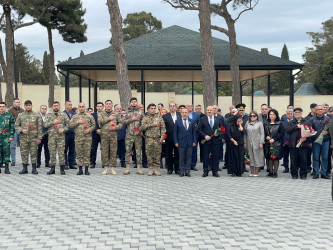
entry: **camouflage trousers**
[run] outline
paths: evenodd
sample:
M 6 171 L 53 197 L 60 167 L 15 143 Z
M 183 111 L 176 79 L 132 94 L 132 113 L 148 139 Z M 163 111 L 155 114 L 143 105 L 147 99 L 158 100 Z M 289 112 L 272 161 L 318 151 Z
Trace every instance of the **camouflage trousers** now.
M 36 141 L 38 139 L 34 137 L 30 137 L 29 135 L 21 134 L 20 137 L 20 148 L 21 152 L 22 164 L 29 164 L 29 153 L 30 155 L 32 165 L 37 163 L 37 153 L 38 145 Z
M 126 142 L 125 140 L 126 146 L 126 150 L 125 159 L 126 165 L 130 165 L 131 160 L 131 156 L 133 144 L 135 145 L 135 149 L 137 162 L 138 165 L 141 165 L 142 159 L 142 150 L 141 152 L 142 146 L 142 139 L 141 135 L 134 135 L 126 134 Z
M 8 139 L 10 138 L 2 137 L 0 139 L 0 163 L 9 163 L 10 161 L 10 142 L 9 144 Z
M 63 152 L 64 152 L 65 148 L 65 135 L 63 134 L 64 135 L 50 136 L 49 135 L 48 141 L 50 156 L 50 164 L 51 166 L 55 166 L 57 162 L 56 159 L 57 151 L 58 153 L 59 161 L 59 165 L 65 165 L 65 156 Z
M 117 161 L 117 133 L 109 133 L 105 134 L 101 134 L 101 152 L 102 166 L 105 167 L 116 167 Z
M 160 154 L 161 156 L 162 147 L 160 143 L 159 138 L 158 139 L 148 138 L 147 136 L 146 141 L 146 150 L 148 166 L 153 168 L 156 167 L 158 168 L 160 164 Z
M 85 137 L 84 136 L 85 140 L 75 140 L 75 146 L 77 157 L 76 159 L 77 161 L 78 166 L 86 166 L 86 167 L 90 166 L 90 158 L 91 148 L 92 138 L 90 137 Z

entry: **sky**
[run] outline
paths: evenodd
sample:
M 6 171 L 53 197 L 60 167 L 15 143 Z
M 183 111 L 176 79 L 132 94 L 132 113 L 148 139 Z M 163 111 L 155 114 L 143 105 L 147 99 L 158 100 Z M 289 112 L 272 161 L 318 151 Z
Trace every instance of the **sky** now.
M 323 22 L 332 17 L 333 4 L 333 0 L 322 0 L 318 1 L 308 0 L 260 0 L 254 10 L 244 13 L 236 23 L 237 41 L 239 45 L 245 46 L 259 51 L 263 48 L 268 48 L 269 53 L 276 56 L 281 56 L 282 47 L 285 43 L 289 49 L 290 60 L 300 63 L 304 63 L 302 56 L 305 52 L 307 47 L 312 47 L 311 40 L 307 32 L 320 32 Z M 53 31 L 53 41 L 54 45 L 56 62 L 66 60 L 70 57 L 74 58 L 79 57 L 81 49 L 86 54 L 108 47 L 111 35 L 110 28 L 110 19 L 108 9 L 106 4 L 106 0 L 82 0 L 83 8 L 87 9 L 84 18 L 88 26 L 86 35 L 89 40 L 84 43 L 72 44 L 64 42 L 57 31 Z M 118 0 L 123 19 L 129 13 L 145 11 L 150 12 L 158 19 L 161 20 L 164 28 L 174 25 L 178 25 L 195 31 L 199 31 L 199 26 L 198 13 L 195 11 L 177 10 L 160 0 Z M 27 47 L 31 55 L 42 61 L 44 51 L 48 51 L 47 30 L 38 24 L 36 24 L 15 31 L 15 43 L 21 43 Z M 212 18 L 212 24 L 226 27 L 224 20 L 220 17 L 216 16 Z M 221 39 L 228 40 L 226 36 L 216 31 L 213 31 L 213 36 Z M 2 33 L 0 36 L 4 44 L 4 36 Z M 234 18 L 238 12 L 237 11 L 233 13 Z M 28 17 L 26 21 L 30 21 Z M 216 0 L 210 2 L 217 2 Z

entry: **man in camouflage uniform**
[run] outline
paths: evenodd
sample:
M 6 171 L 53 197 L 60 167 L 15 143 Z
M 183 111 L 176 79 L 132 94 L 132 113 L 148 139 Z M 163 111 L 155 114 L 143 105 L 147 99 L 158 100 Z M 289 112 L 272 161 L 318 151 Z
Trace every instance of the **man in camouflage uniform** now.
M 92 115 L 91 115 L 85 111 L 85 103 L 79 103 L 78 107 L 79 113 L 73 116 L 69 123 L 69 128 L 74 128 L 75 132 L 75 144 L 77 156 L 77 161 L 79 168 L 77 175 L 83 175 L 82 167 L 85 166 L 85 175 L 90 175 L 88 170 L 90 163 L 90 158 L 92 138 L 92 133 L 96 126 L 95 121 Z
M 125 158 L 126 166 L 126 170 L 124 171 L 124 175 L 130 174 L 130 162 L 133 144 L 133 142 L 135 146 L 137 165 L 137 174 L 143 175 L 142 166 L 141 167 L 142 159 L 141 155 L 142 141 L 142 135 L 139 129 L 141 125 L 141 121 L 144 115 L 142 111 L 138 108 L 137 104 L 137 99 L 133 97 L 130 100 L 130 106 L 128 107 L 128 111 L 126 117 L 123 121 L 123 125 L 127 125 L 126 136 L 126 154 Z
M 116 167 L 117 161 L 117 130 L 122 129 L 122 120 L 119 113 L 112 110 L 113 104 L 111 100 L 107 100 L 105 103 L 105 110 L 98 114 L 98 122 L 100 126 L 101 130 L 101 149 L 102 165 L 104 168 L 102 175 L 108 175 L 108 169 L 111 165 L 111 175 L 116 175 L 118 174 L 114 171 L 114 167 Z
M 16 130 L 14 133 L 14 137 L 10 144 L 11 154 L 11 166 L 15 166 L 16 160 L 16 149 L 17 145 L 19 142 L 19 138 L 20 132 L 19 134 Z M 16 97 L 13 101 L 13 106 L 8 109 L 8 112 L 12 114 L 14 118 L 14 120 L 15 122 L 17 118 L 20 112 L 21 113 L 25 111 L 20 106 L 21 104 L 19 99 L 17 98 Z
M 6 106 L 5 102 L 0 102 L 0 164 L 5 164 L 5 172 L 6 174 L 10 174 L 9 168 L 10 156 L 10 142 L 13 140 L 14 136 L 14 125 L 15 121 L 13 116 L 10 112 L 5 112 L 6 108 Z M 0 168 L 0 172 L 1 174 L 1 170 Z
M 64 153 L 65 147 L 65 132 L 68 130 L 69 120 L 68 116 L 64 113 L 59 113 L 60 107 L 60 103 L 56 101 L 52 104 L 53 112 L 48 114 L 46 119 L 44 122 L 44 127 L 48 129 L 48 137 L 50 156 L 51 170 L 47 173 L 48 175 L 55 174 L 55 170 L 57 150 L 58 150 L 59 163 L 60 167 L 60 171 L 61 175 L 65 175 L 65 157 Z
M 37 152 L 38 144 L 40 144 L 43 135 L 42 130 L 43 126 L 42 123 L 42 119 L 38 113 L 32 111 L 32 103 L 30 100 L 26 100 L 24 103 L 25 112 L 19 114 L 16 120 L 15 125 L 15 130 L 20 133 L 21 153 L 22 162 L 23 166 L 23 170 L 18 174 L 27 174 L 28 172 L 27 170 L 29 158 L 29 153 L 31 158 L 32 168 L 32 174 L 38 174 L 36 169 L 37 157 Z
M 166 131 L 164 122 L 162 117 L 155 113 L 156 111 L 156 104 L 149 104 L 147 108 L 148 112 L 148 116 L 143 117 L 140 128 L 140 132 L 145 130 L 147 157 L 149 168 L 148 176 L 154 175 L 159 176 L 161 175 L 158 169 L 159 168 L 161 151 L 162 149 L 161 144 L 163 143 L 164 135 Z

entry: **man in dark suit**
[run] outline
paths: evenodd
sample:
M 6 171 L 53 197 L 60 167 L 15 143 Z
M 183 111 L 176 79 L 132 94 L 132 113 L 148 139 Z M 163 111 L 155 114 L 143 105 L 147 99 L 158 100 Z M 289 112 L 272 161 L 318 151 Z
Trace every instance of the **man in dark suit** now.
M 214 135 L 215 130 L 219 128 L 222 124 L 221 119 L 217 116 L 213 116 L 213 107 L 209 105 L 206 109 L 207 117 L 202 117 L 200 120 L 198 133 L 207 141 L 203 145 L 203 173 L 202 177 L 207 177 L 208 175 L 209 156 L 211 153 L 211 157 L 213 164 L 211 168 L 213 173 L 213 177 L 220 177 L 218 173 L 218 163 L 219 148 L 220 140 L 218 135 Z
M 193 105 L 192 103 L 188 103 L 187 105 L 186 103 L 186 108 L 188 111 L 188 116 L 193 122 L 195 126 L 196 127 L 197 127 L 200 120 L 200 118 L 199 114 L 193 111 Z M 196 145 L 193 147 L 192 152 L 192 157 L 191 170 L 196 171 L 198 171 L 197 167 L 196 169 L 197 159 L 197 137 L 196 139 Z
M 98 145 L 101 141 L 100 136 L 101 130 L 100 132 L 100 127 L 98 123 L 98 114 L 103 111 L 104 105 L 102 102 L 97 102 L 96 107 L 96 112 L 91 114 L 94 118 L 96 124 L 96 128 L 95 129 L 92 133 L 92 142 L 90 160 L 91 168 L 95 168 L 96 164 L 96 160 L 97 154 Z
M 168 169 L 167 174 L 171 174 L 175 171 L 175 174 L 179 174 L 179 161 L 178 148 L 175 146 L 173 133 L 174 131 L 174 125 L 177 119 L 181 117 L 180 113 L 175 111 L 178 109 L 175 103 L 171 103 L 170 102 L 169 107 L 170 112 L 164 115 L 163 119 L 165 123 L 166 133 L 167 136 L 165 140 L 166 162 L 166 164 Z
M 180 171 L 179 173 L 180 177 L 186 176 L 191 178 L 190 172 L 191 168 L 192 154 L 192 149 L 196 144 L 196 137 L 195 124 L 192 119 L 188 118 L 188 109 L 182 109 L 181 114 L 181 118 L 177 120 L 174 126 L 174 131 L 173 136 L 175 145 L 178 149 L 179 153 L 179 161 Z
M 219 157 L 218 155 L 219 162 L 222 162 L 223 160 L 223 150 L 224 152 L 223 148 L 225 141 L 225 140 L 224 136 L 220 136 L 220 140 L 221 138 L 219 145 Z M 224 127 L 226 127 L 225 121 L 223 116 L 220 114 L 218 114 L 218 111 L 219 109 L 217 105 L 213 105 L 213 114 L 215 117 L 219 117 L 221 120 L 223 128 Z M 218 165 L 218 171 L 222 171 L 222 170 Z

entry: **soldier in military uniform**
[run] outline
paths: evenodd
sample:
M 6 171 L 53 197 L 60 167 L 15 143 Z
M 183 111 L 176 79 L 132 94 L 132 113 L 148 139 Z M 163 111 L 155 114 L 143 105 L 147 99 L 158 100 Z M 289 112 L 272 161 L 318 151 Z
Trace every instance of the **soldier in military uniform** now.
M 85 111 L 85 104 L 81 102 L 78 106 L 79 113 L 73 116 L 69 123 L 69 128 L 74 128 L 75 132 L 75 144 L 77 156 L 77 160 L 79 168 L 77 175 L 83 175 L 82 167 L 85 166 L 85 175 L 90 175 L 88 170 L 90 163 L 90 158 L 92 138 L 92 133 L 96 126 L 95 121 L 92 115 L 91 115 Z
M 104 168 L 102 175 L 108 175 L 108 169 L 111 165 L 111 170 L 110 175 L 116 175 L 118 174 L 114 171 L 114 167 L 116 167 L 117 161 L 117 130 L 122 129 L 122 120 L 119 113 L 112 110 L 113 104 L 111 100 L 107 100 L 105 103 L 105 110 L 98 114 L 98 122 L 100 126 L 101 130 L 101 149 L 102 165 Z
M 21 153 L 22 162 L 23 166 L 23 170 L 18 173 L 21 174 L 27 174 L 28 172 L 27 170 L 29 158 L 29 153 L 31 158 L 32 168 L 32 174 L 38 174 L 36 169 L 37 157 L 37 152 L 38 144 L 40 144 L 43 135 L 42 130 L 43 126 L 42 124 L 42 120 L 39 114 L 33 111 L 32 110 L 32 103 L 30 100 L 26 100 L 24 103 L 25 112 L 19 114 L 16 120 L 15 125 L 15 130 L 20 133 Z
M 52 106 L 53 112 L 48 114 L 46 119 L 44 122 L 44 127 L 48 129 L 48 135 L 50 156 L 51 164 L 50 163 L 51 170 L 47 173 L 48 175 L 55 174 L 55 170 L 57 150 L 58 150 L 59 163 L 60 167 L 60 171 L 61 175 L 65 175 L 65 157 L 64 153 L 65 147 L 65 132 L 68 130 L 69 120 L 68 116 L 64 113 L 59 113 L 60 107 L 60 102 L 55 101 Z
M 13 141 L 14 135 L 14 125 L 15 121 L 13 116 L 10 112 L 5 112 L 6 108 L 6 103 L 4 102 L 0 102 L 0 164 L 5 164 L 5 172 L 6 174 L 10 174 L 9 168 L 10 156 L 10 142 Z M 0 172 L 1 174 L 1 170 L 0 168 Z
M 147 108 L 148 112 L 148 116 L 143 117 L 140 128 L 140 132 L 145 130 L 147 157 L 149 168 L 148 176 L 154 175 L 159 176 L 161 175 L 158 169 L 160 162 L 160 156 L 162 148 L 161 145 L 163 143 L 165 132 L 166 134 L 165 125 L 162 117 L 155 113 L 156 111 L 156 104 L 149 104 Z
M 144 115 L 142 111 L 138 108 L 137 104 L 137 100 L 134 96 L 130 100 L 130 106 L 128 107 L 128 111 L 126 117 L 123 121 L 123 125 L 127 125 L 126 136 L 126 154 L 125 158 L 126 166 L 126 170 L 124 171 L 124 175 L 130 174 L 130 163 L 131 155 L 133 144 L 135 145 L 136 156 L 137 166 L 137 174 L 143 175 L 144 173 L 142 170 L 141 162 L 142 162 L 141 152 L 142 146 L 142 135 L 139 129 L 141 125 L 141 121 Z

